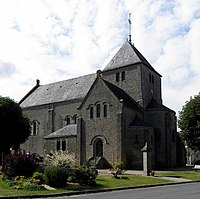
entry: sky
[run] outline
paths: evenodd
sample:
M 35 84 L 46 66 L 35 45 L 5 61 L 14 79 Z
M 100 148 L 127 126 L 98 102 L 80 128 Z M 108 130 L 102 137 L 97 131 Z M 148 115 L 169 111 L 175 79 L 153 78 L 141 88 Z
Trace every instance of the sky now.
M 132 41 L 135 46 L 162 76 L 162 94 L 163 104 L 176 111 L 177 117 L 186 101 L 200 92 L 200 0 L 86 0 L 5 0 L 0 2 L 0 96 L 9 97 L 18 103 L 24 96 L 36 83 L 36 79 L 39 79 L 41 85 L 63 80 L 96 72 L 99 69 L 103 69 L 127 39 L 129 34 L 129 25 L 128 21 L 129 13 L 131 13 L 131 29 Z

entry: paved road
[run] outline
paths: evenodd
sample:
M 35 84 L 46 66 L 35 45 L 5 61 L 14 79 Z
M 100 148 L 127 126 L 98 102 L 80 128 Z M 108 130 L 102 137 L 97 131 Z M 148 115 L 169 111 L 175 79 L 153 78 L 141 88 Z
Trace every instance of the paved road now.
M 166 186 L 161 186 L 149 188 L 143 188 L 130 190 L 118 191 L 100 193 L 84 195 L 73 196 L 59 197 L 55 198 L 58 199 L 189 199 L 200 199 L 200 183 L 188 183 L 186 184 L 182 184 Z M 52 198 L 47 198 L 50 199 L 54 199 Z

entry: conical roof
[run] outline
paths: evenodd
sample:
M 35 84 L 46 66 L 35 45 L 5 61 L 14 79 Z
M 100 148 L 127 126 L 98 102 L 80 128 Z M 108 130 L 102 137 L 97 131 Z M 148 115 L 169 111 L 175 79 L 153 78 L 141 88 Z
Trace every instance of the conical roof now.
M 125 42 L 118 51 L 115 55 L 103 70 L 103 72 L 116 69 L 119 68 L 131 65 L 142 63 L 148 67 L 150 69 L 157 73 L 158 73 L 145 58 L 136 48 L 136 47 L 129 42 Z M 160 73 L 159 75 L 161 76 Z

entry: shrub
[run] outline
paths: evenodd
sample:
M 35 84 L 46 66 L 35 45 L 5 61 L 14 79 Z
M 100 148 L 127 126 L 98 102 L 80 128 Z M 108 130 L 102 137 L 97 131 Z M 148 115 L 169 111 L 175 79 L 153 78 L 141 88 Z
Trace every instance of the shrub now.
M 4 176 L 8 178 L 12 178 L 17 176 L 21 176 L 30 177 L 36 170 L 38 165 L 37 162 L 36 158 L 34 154 L 31 155 L 31 154 L 28 155 L 20 153 L 13 153 L 15 154 L 10 154 L 5 157 L 3 166 L 2 171 Z
M 10 180 L 8 179 L 4 180 L 4 184 L 15 189 L 20 189 L 32 191 L 35 190 L 44 190 L 44 187 L 43 187 L 38 184 L 39 182 L 39 180 L 36 180 L 32 178 L 25 178 L 25 176 L 16 176 L 14 179 Z
M 75 167 L 76 162 L 75 155 L 76 154 L 70 153 L 67 151 L 58 150 L 60 151 L 52 152 L 45 157 L 44 159 L 44 163 L 46 166 L 50 166 L 61 167 L 67 168 L 69 169 Z
M 124 162 L 121 161 L 121 162 L 116 163 L 114 167 L 115 169 L 119 169 L 124 170 L 125 169 L 125 165 Z
M 38 172 L 34 172 L 33 176 L 31 178 L 33 182 L 34 180 L 39 182 L 37 183 L 40 184 L 41 184 L 45 182 L 45 175 L 42 173 Z
M 67 169 L 63 168 L 64 167 L 51 166 L 47 166 L 44 171 L 45 178 L 45 182 L 49 185 L 53 187 L 61 187 L 66 186 L 67 178 L 68 178 Z
M 88 167 L 84 166 L 80 166 L 79 168 L 75 170 L 75 175 L 74 180 L 80 184 L 81 185 L 94 185 L 96 182 L 95 181 L 98 174 L 97 170 L 96 169 L 92 169 Z

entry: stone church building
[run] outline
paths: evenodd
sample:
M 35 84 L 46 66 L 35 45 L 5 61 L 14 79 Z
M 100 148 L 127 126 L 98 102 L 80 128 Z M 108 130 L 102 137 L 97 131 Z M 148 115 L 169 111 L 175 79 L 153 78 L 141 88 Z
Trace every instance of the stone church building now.
M 19 103 L 23 110 L 23 112 L 30 120 L 32 128 L 32 132 L 27 141 L 20 147 L 28 152 L 36 153 L 43 156 L 51 151 L 62 150 L 67 150 L 76 154 L 76 158 L 80 164 L 89 160 L 95 164 L 98 168 L 107 168 L 112 166 L 118 162 L 123 161 L 128 169 L 141 169 L 143 165 L 142 151 L 141 150 L 147 142 L 151 149 L 152 168 L 164 168 L 175 167 L 178 165 L 177 146 L 177 140 L 176 117 L 175 112 L 162 104 L 161 87 L 161 76 L 151 65 L 137 49 L 134 45 L 127 41 L 122 46 L 102 71 L 98 70 L 96 73 L 49 84 L 43 85 L 37 80 L 36 85 L 24 97 Z

